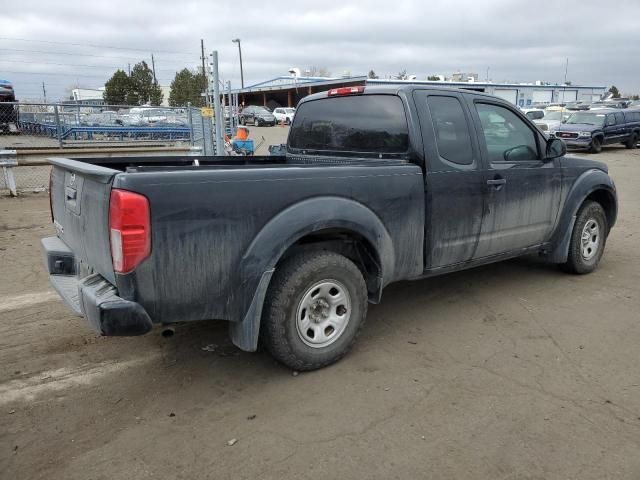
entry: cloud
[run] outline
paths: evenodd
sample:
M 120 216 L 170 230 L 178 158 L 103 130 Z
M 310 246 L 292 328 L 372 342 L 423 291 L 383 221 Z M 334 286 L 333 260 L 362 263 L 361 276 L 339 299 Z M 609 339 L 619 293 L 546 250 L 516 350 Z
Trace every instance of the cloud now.
M 371 68 L 384 77 L 404 69 L 421 77 L 435 73 L 448 74 L 457 70 L 478 72 L 483 80 L 488 70 L 493 81 L 563 81 L 565 58 L 569 58 L 569 79 L 575 84 L 606 85 L 616 84 L 623 92 L 640 92 L 637 59 L 640 31 L 634 18 L 640 18 L 640 3 L 633 0 L 615 2 L 615 8 L 601 2 L 584 0 L 546 1 L 535 2 L 500 0 L 472 1 L 344 1 L 272 0 L 268 2 L 136 1 L 115 0 L 90 4 L 76 0 L 54 2 L 37 0 L 3 14 L 0 20 L 0 78 L 11 79 L 22 98 L 41 96 L 41 82 L 46 81 L 51 99 L 63 96 L 65 88 L 76 84 L 99 87 L 117 67 L 124 68 L 154 54 L 160 83 L 169 84 L 174 72 L 185 66 L 195 69 L 200 63 L 200 38 L 204 38 L 207 50 L 219 50 L 221 76 L 239 85 L 238 49 L 231 39 L 241 37 L 246 85 L 284 74 L 291 67 L 326 66 L 333 74 L 364 74 Z M 43 43 L 18 39 L 77 44 Z

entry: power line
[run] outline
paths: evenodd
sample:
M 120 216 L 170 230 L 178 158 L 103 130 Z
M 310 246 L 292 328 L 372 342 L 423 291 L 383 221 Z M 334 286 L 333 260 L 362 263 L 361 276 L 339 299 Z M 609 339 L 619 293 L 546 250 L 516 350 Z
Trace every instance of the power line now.
M 37 64 L 40 65 L 70 66 L 74 67 L 93 68 L 112 69 L 116 69 L 125 70 L 124 66 L 104 65 L 99 65 L 77 64 L 68 63 L 46 62 L 38 61 Z M 32 64 L 37 63 L 33 61 L 19 60 L 0 60 L 0 62 L 7 63 L 15 63 Z M 156 72 L 174 72 L 175 74 L 175 69 L 157 69 Z
M 81 77 L 100 78 L 104 78 L 104 75 L 91 75 L 72 73 L 45 72 L 37 71 L 15 71 L 3 70 L 3 73 L 23 74 L 44 75 L 51 75 L 73 77 Z
M 27 53 L 35 53 L 51 55 L 83 56 L 99 58 L 117 59 L 130 60 L 140 60 L 141 56 L 121 56 L 101 55 L 84 53 L 66 52 L 47 50 L 16 49 L 8 48 L 0 48 L 0 51 L 16 52 Z M 180 62 L 183 60 L 171 59 L 163 59 L 164 62 Z M 187 56 L 190 58 L 193 58 L 192 54 Z
M 104 45 L 92 44 L 81 44 L 66 42 L 43 40 L 28 39 L 7 37 L 0 37 L 0 40 L 19 41 L 38 43 L 51 44 L 75 46 L 82 47 L 101 48 L 105 48 L 121 50 L 128 51 L 141 51 L 148 52 L 152 49 L 143 49 L 124 47 Z M 192 55 L 191 53 L 187 52 L 164 51 L 153 49 L 155 52 L 167 54 L 184 55 Z

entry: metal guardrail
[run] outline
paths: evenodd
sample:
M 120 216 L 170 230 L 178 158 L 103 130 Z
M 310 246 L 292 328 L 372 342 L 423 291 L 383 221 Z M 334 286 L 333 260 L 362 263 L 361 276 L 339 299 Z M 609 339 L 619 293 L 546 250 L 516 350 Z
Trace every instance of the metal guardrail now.
M 17 196 L 17 187 L 13 169 L 18 166 L 17 157 L 17 152 L 14 150 L 0 150 L 0 166 L 3 172 L 3 182 L 6 189 L 8 189 L 11 196 Z

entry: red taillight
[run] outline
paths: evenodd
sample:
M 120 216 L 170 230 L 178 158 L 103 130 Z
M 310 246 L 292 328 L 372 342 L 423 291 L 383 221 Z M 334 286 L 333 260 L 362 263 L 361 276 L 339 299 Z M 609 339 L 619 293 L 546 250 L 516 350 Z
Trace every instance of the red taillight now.
M 113 189 L 111 192 L 109 214 L 109 221 L 111 252 L 114 270 L 118 273 L 128 273 L 138 266 L 144 259 L 148 257 L 151 251 L 150 213 L 148 199 L 142 195 L 125 190 Z
M 357 86 L 355 87 L 342 87 L 328 90 L 328 96 L 338 96 L 345 95 L 360 94 L 364 92 L 365 86 Z

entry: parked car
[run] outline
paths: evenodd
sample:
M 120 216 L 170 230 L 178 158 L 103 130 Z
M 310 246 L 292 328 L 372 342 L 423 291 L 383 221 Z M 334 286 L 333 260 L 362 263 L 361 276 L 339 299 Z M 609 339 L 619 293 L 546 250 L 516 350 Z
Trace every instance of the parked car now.
M 603 145 L 616 144 L 623 144 L 630 149 L 635 148 L 640 138 L 640 110 L 634 109 L 629 110 L 609 109 L 597 109 L 593 110 L 575 112 L 553 133 L 557 137 L 563 139 L 569 148 L 585 149 L 592 153 L 600 153 Z
M 575 101 L 577 102 L 571 102 L 567 103 L 566 108 L 568 110 L 588 110 L 590 109 L 590 105 L 591 104 L 580 101 Z
M 539 120 L 543 118 L 545 114 L 544 110 L 540 108 L 526 108 L 522 109 L 522 111 L 528 118 L 534 121 Z
M 564 110 L 553 110 L 544 112 L 544 117 L 540 119 L 534 120 L 534 123 L 540 127 L 543 131 L 548 132 L 554 132 L 559 128 L 563 121 L 567 119 L 571 114 L 571 112 Z
M 210 319 L 229 320 L 231 340 L 243 350 L 254 351 L 260 341 L 278 361 L 296 370 L 311 370 L 331 364 L 347 354 L 364 325 L 368 302 L 379 303 L 385 286 L 401 280 L 416 280 L 533 253 L 581 275 L 596 270 L 617 215 L 616 189 L 604 163 L 567 155 L 563 141 L 547 138 L 514 106 L 503 99 L 471 91 L 409 85 L 399 86 L 338 88 L 305 97 L 300 103 L 289 133 L 285 156 L 245 157 L 173 157 L 52 158 L 51 191 L 52 220 L 58 235 L 41 240 L 52 285 L 72 309 L 103 335 L 136 335 L 148 332 L 155 325 Z
M 590 109 L 602 109 L 607 108 L 624 109 L 628 108 L 631 101 L 627 99 L 612 99 L 610 100 L 604 100 L 595 102 L 591 104 Z
M 278 107 L 273 110 L 273 115 L 275 116 L 277 123 L 284 123 L 288 125 L 291 124 L 295 114 L 295 108 Z
M 16 106 L 12 103 L 7 102 L 16 102 L 15 94 L 12 83 L 6 80 L 0 80 L 0 134 L 5 133 L 18 133 L 17 123 L 18 121 L 18 112 Z
M 264 107 L 258 106 L 247 106 L 238 114 L 239 121 L 241 125 L 245 125 L 252 124 L 256 126 L 261 126 L 266 125 L 273 126 L 276 122 L 276 118 L 269 110 Z

